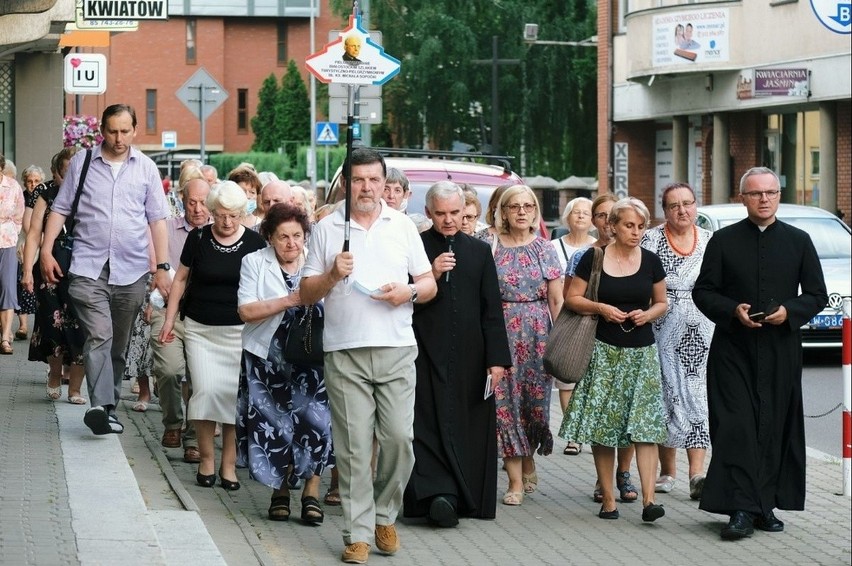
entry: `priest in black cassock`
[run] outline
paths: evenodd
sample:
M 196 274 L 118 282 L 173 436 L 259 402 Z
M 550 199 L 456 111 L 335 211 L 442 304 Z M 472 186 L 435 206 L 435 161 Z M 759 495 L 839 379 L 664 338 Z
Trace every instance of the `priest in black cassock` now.
M 760 167 L 748 170 L 740 182 L 740 194 L 749 217 L 716 232 L 708 244 L 692 296 L 696 305 L 716 326 L 709 353 L 707 380 L 712 455 L 699 507 L 705 511 L 730 515 L 730 522 L 720 531 L 723 539 L 733 540 L 752 535 L 754 528 L 769 532 L 781 532 L 785 524 L 775 516 L 774 509 L 797 510 L 804 509 L 806 461 L 801 381 L 802 365 L 801 328 L 827 304 L 827 291 L 817 253 L 808 234 L 775 218 L 780 196 L 780 181 L 772 170 Z
M 493 395 L 485 398 L 487 380 L 495 383 L 512 364 L 493 257 L 489 245 L 459 231 L 464 207 L 463 191 L 452 182 L 442 181 L 432 186 L 426 196 L 426 212 L 433 223 L 432 228 L 421 234 L 438 286 L 438 295 L 430 303 L 415 306 L 413 324 L 419 350 L 416 365 L 417 378 L 415 399 L 414 440 L 415 465 L 404 496 L 404 516 L 409 517 L 427 517 L 439 527 L 456 527 L 459 516 L 493 519 L 496 513 L 497 473 L 496 415 Z

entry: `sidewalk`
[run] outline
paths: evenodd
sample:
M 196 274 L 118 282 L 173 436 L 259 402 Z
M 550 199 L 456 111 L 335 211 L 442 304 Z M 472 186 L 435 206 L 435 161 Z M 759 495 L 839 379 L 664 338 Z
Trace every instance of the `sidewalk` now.
M 45 399 L 45 365 L 26 362 L 26 343 L 14 342 L 15 354 L 0 359 L 0 564 L 21 565 L 85 564 L 244 565 L 337 565 L 342 548 L 340 507 L 327 507 L 325 524 L 315 528 L 300 523 L 298 493 L 292 492 L 294 519 L 283 524 L 266 520 L 270 490 L 249 479 L 246 470 L 237 470 L 243 488 L 234 492 L 195 486 L 195 465 L 182 463 L 182 450 L 161 448 L 160 408 L 153 402 L 146 414 L 133 413 L 125 402 L 118 413 L 126 428 L 122 436 L 94 437 L 81 422 L 85 407 Z M 457 529 L 438 530 L 420 522 L 399 521 L 402 550 L 392 558 L 374 552 L 369 563 L 390 565 L 631 564 L 852 564 L 852 512 L 849 499 L 839 495 L 840 463 L 809 456 L 806 510 L 800 513 L 780 511 L 777 515 L 786 522 L 786 532 L 778 534 L 757 532 L 752 538 L 733 543 L 719 540 L 719 531 L 727 518 L 698 511 L 681 476 L 671 494 L 658 494 L 657 501 L 666 507 L 666 516 L 652 525 L 641 522 L 641 504 L 620 504 L 621 520 L 604 522 L 596 517 L 599 505 L 591 500 L 595 472 L 589 447 L 578 456 L 563 456 L 563 442 L 556 438 L 553 455 L 538 458 L 539 490 L 516 509 L 499 505 L 495 521 L 463 520 Z M 560 417 L 555 393 L 551 429 L 557 430 Z M 506 491 L 506 479 L 500 472 L 498 490 Z M 682 477 L 687 465 L 681 454 L 678 466 Z

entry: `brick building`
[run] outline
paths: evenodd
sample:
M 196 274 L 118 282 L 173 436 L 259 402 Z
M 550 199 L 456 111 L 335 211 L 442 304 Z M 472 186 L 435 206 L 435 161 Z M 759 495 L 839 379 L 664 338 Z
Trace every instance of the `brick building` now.
M 850 101 L 852 94 L 850 30 L 837 23 L 806 1 L 748 2 L 693 1 L 687 4 L 674 0 L 600 0 L 598 4 L 598 168 L 601 189 L 632 194 L 648 203 L 654 216 L 661 218 L 659 191 L 671 181 L 689 181 L 696 190 L 701 205 L 728 202 L 736 198 L 739 178 L 750 166 L 763 165 L 773 168 L 782 178 L 782 202 L 816 205 L 852 218 L 850 195 L 852 161 Z

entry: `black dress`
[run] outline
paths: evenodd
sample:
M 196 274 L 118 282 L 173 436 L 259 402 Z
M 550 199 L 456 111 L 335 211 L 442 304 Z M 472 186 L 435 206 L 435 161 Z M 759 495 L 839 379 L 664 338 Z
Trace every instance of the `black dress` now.
M 18 268 L 18 299 L 19 307 L 15 312 L 18 314 L 32 314 L 36 312 L 36 300 L 35 293 L 28 292 L 23 287 L 20 282 L 22 275 L 22 266 L 19 261 Z M 34 188 L 31 192 L 23 188 L 25 207 L 32 209 L 40 193 L 45 190 L 45 184 L 43 183 Z
M 33 269 L 34 287 L 37 304 L 34 325 L 28 356 L 29 361 L 48 362 L 48 358 L 54 356 L 62 358 L 64 364 L 83 365 L 82 351 L 85 340 L 85 335 L 76 318 L 68 291 L 67 277 L 63 277 L 58 284 L 54 285 L 44 281 L 37 264 Z M 33 190 L 38 193 L 37 197 L 45 200 L 48 208 L 45 212 L 44 224 L 46 224 L 50 208 L 60 188 L 51 180 Z

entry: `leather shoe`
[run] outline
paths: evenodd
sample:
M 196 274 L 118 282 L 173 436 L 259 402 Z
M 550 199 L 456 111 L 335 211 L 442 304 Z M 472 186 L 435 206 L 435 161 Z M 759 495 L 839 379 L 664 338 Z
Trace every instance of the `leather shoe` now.
M 200 463 L 201 458 L 199 449 L 196 447 L 187 447 L 184 451 L 183 461 L 187 463 Z
M 456 510 L 451 501 L 444 496 L 438 495 L 433 498 L 429 510 L 429 519 L 437 526 L 443 528 L 449 528 L 457 526 L 459 522 Z
M 163 447 L 172 448 L 179 448 L 181 445 L 181 433 L 180 429 L 170 429 L 165 431 L 162 438 L 161 443 Z
M 774 513 L 771 509 L 769 512 L 756 517 L 754 521 L 754 527 L 765 532 L 782 532 L 784 529 L 784 523 L 774 515 Z
M 751 536 L 755 530 L 753 529 L 754 519 L 751 515 L 743 511 L 737 511 L 732 514 L 729 522 L 721 531 L 721 538 L 725 540 L 736 540 Z

